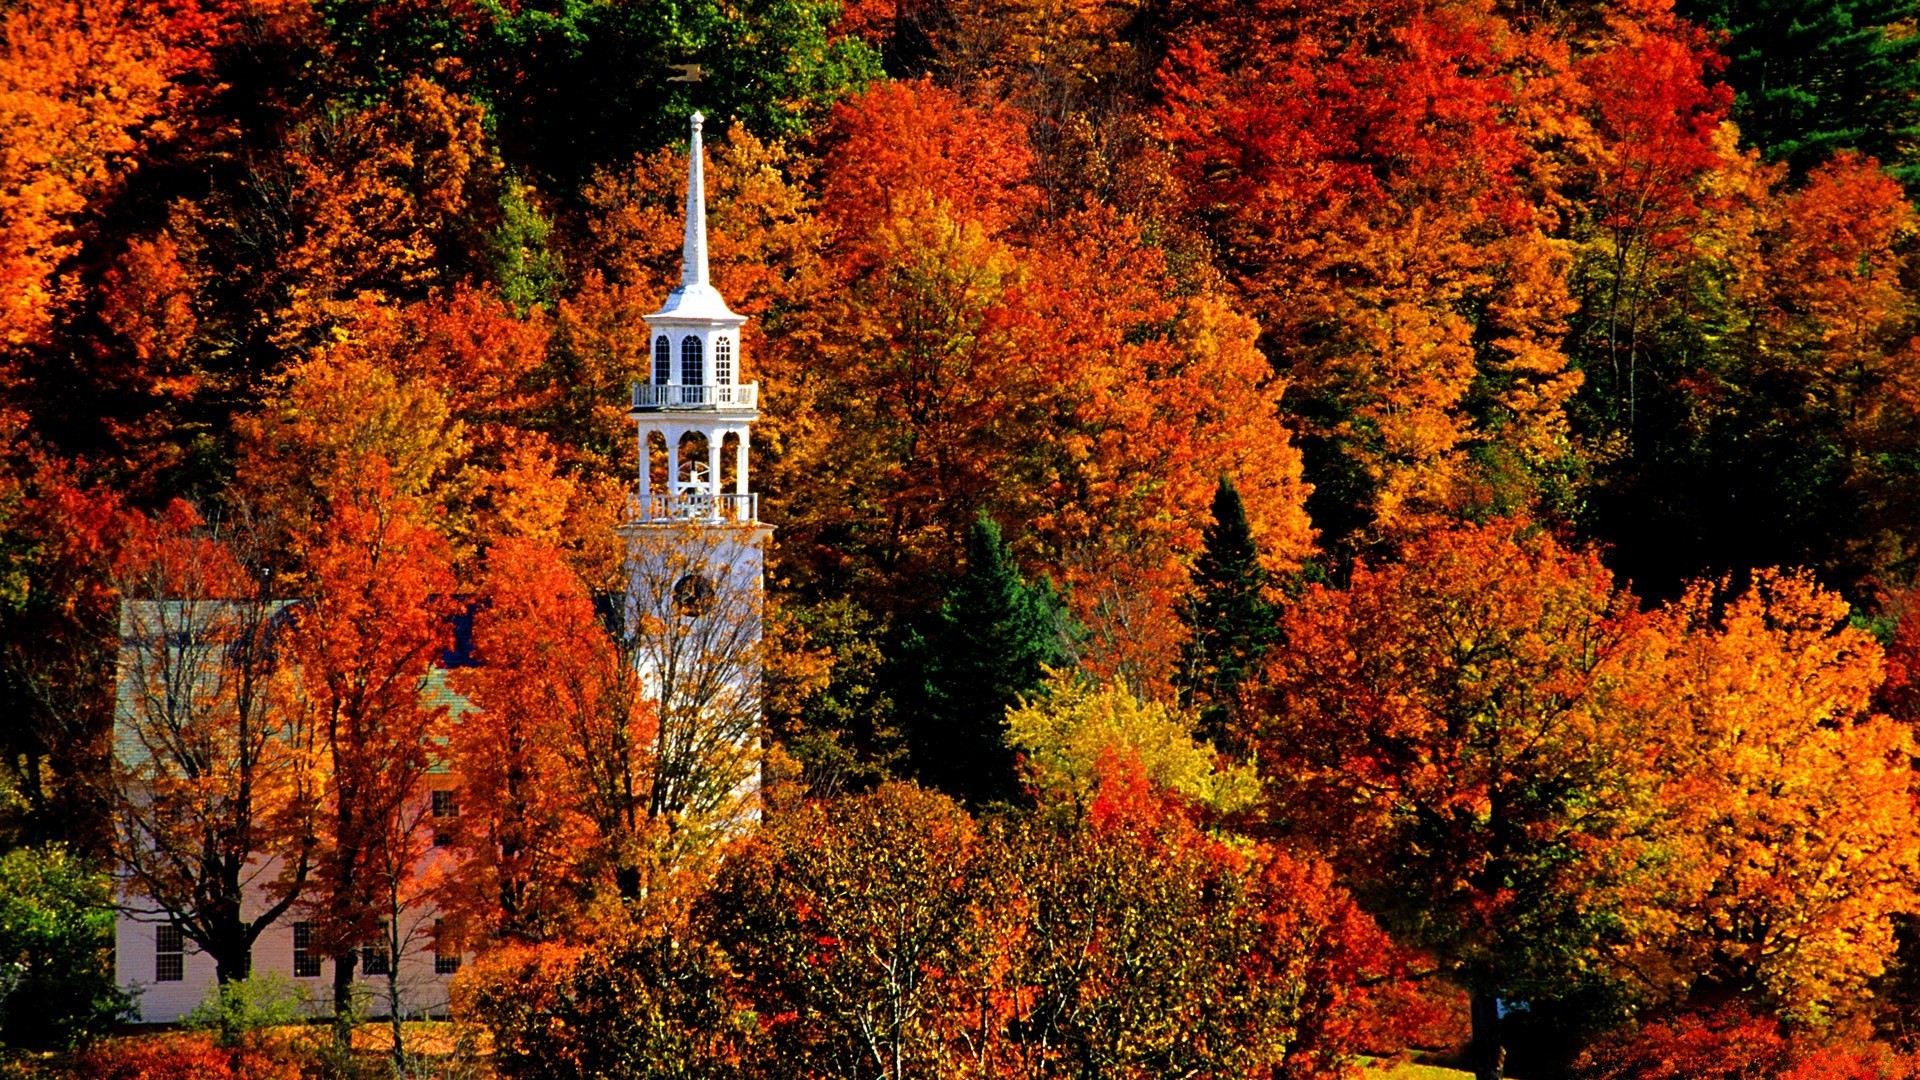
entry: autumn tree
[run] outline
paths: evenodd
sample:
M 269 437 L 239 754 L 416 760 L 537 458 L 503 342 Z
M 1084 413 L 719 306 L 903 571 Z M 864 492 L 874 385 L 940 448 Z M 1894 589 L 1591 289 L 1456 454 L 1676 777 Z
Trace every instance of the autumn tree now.
M 12 6 L 0 23 L 0 177 L 0 346 L 10 351 L 45 339 L 59 304 L 69 299 L 77 282 L 59 272 L 79 248 L 77 225 L 90 207 L 119 190 L 140 163 L 142 152 L 167 135 L 190 78 L 206 66 L 205 41 L 195 39 L 205 17 L 198 4 L 164 5 L 135 2 L 92 3 L 50 0 Z
M 191 507 L 175 502 L 157 520 L 136 520 L 118 558 L 117 577 L 122 606 L 115 740 L 115 852 L 136 898 L 130 903 L 169 923 L 213 959 L 221 986 L 249 976 L 254 942 L 300 900 L 312 865 L 317 762 L 285 654 L 289 602 L 274 598 L 242 531 L 224 535 L 206 527 Z
M 1243 809 L 1258 798 L 1259 781 L 1251 766 L 1221 766 L 1211 745 L 1195 738 L 1192 714 L 1154 701 L 1142 701 L 1120 685 L 1099 685 L 1075 672 L 1056 672 L 1038 691 L 1007 712 L 1007 742 L 1021 756 L 1021 777 L 1044 810 L 1064 810 L 1070 815 L 1083 814 L 1095 799 L 1115 760 L 1132 762 L 1155 789 L 1223 814 Z
M 500 941 L 538 942 L 572 934 L 599 878 L 607 877 L 618 895 L 637 899 L 647 876 L 650 831 L 646 800 L 656 730 L 629 655 L 610 634 L 582 580 L 557 551 L 533 541 L 509 539 L 490 548 L 474 630 L 477 665 L 455 673 L 455 684 L 476 706 L 452 732 L 448 753 L 463 803 L 456 846 L 462 856 L 451 897 L 475 928 Z
M 1576 987 L 1608 938 L 1637 858 L 1629 838 L 1647 819 L 1651 782 L 1636 756 L 1651 735 L 1646 680 L 1635 678 L 1654 649 L 1629 596 L 1591 554 L 1570 550 L 1523 521 L 1441 529 L 1406 544 L 1398 563 L 1358 565 L 1346 590 L 1315 585 L 1284 614 L 1284 647 L 1275 652 L 1271 724 L 1259 754 L 1280 819 L 1327 844 L 1335 862 L 1410 940 L 1434 951 L 1473 994 L 1474 1067 L 1481 1077 L 1498 1077 L 1502 1067 L 1496 998 L 1548 998 Z
M 1028 1002 L 1008 1028 L 1009 1076 L 1237 1076 L 1251 1069 L 1283 1076 L 1332 1076 L 1351 1062 L 1370 1008 L 1363 981 L 1385 986 L 1393 980 L 1399 957 L 1378 927 L 1333 880 L 1327 865 L 1264 848 L 1240 852 L 1207 836 L 1194 824 L 1179 795 L 1150 781 L 1139 760 L 1121 751 L 1103 756 L 1093 797 L 1081 817 L 1039 817 L 1013 825 L 1005 847 L 1005 876 L 1022 884 L 1025 923 L 1008 977 Z
M 759 563 L 744 549 L 765 543 L 757 525 L 710 526 L 636 523 L 621 529 L 627 547 L 620 583 L 624 602 L 614 630 L 629 663 L 640 672 L 641 693 L 652 708 L 657 726 L 645 788 L 645 812 L 661 833 L 662 867 L 686 868 L 713 854 L 719 842 L 747 824 L 759 805 L 762 664 L 764 660 L 765 602 L 761 583 L 740 570 Z
M 1569 453 L 1563 407 L 1579 383 L 1557 341 L 1570 311 L 1564 256 L 1529 201 L 1534 155 L 1523 130 L 1514 69 L 1522 39 L 1485 5 L 1199 4 L 1182 5 L 1160 71 L 1162 133 L 1172 144 L 1188 207 L 1219 246 L 1221 268 L 1264 329 L 1262 345 L 1297 397 L 1289 416 L 1307 459 L 1315 523 L 1333 539 L 1358 539 L 1475 505 L 1510 510 L 1546 495 Z
M 101 796 L 108 791 L 117 598 L 112 587 L 112 559 L 125 519 L 120 498 L 111 489 L 89 481 L 76 464 L 52 454 L 27 434 L 20 414 L 0 411 L 6 446 L 0 457 L 0 692 L 16 720 L 6 727 L 3 741 L 8 828 L 17 843 L 69 842 L 81 853 L 106 855 L 113 829 Z
M 305 904 L 322 930 L 318 945 L 334 955 L 333 999 L 338 1039 L 346 1039 L 357 947 L 377 935 L 380 869 L 389 847 L 405 838 L 399 824 L 418 794 L 433 752 L 432 738 L 445 719 L 445 705 L 426 698 L 423 683 L 449 644 L 454 585 L 442 540 L 420 520 L 418 503 L 397 491 L 381 460 L 370 457 L 363 464 L 363 490 L 339 494 L 322 522 L 321 537 L 309 554 L 310 593 L 296 610 L 290 650 L 299 668 L 314 742 L 325 772 L 312 891 Z
M 1895 920 L 1920 908 L 1910 882 L 1920 843 L 1910 810 L 1914 793 L 1909 730 L 1868 707 L 1882 671 L 1880 646 L 1864 630 L 1847 625 L 1848 605 L 1805 575 L 1767 572 L 1736 595 L 1697 585 L 1670 610 L 1675 644 L 1661 698 L 1669 728 L 1658 735 L 1666 871 L 1647 902 L 1654 913 L 1643 939 L 1650 948 L 1634 968 L 1673 981 L 1667 992 L 1735 993 L 1761 1001 L 1801 1022 L 1820 1022 L 1853 1009 L 1855 999 L 1894 951 Z
M 617 1076 L 646 1080 L 737 1080 L 764 1042 L 757 1017 L 735 996 L 726 957 L 717 945 L 679 917 L 650 921 L 583 949 L 553 945 L 509 948 L 481 957 L 454 987 L 456 1013 L 483 1022 L 494 1041 L 493 1059 L 502 1076 L 515 1080 Z
M 964 1070 L 987 1053 L 994 1010 L 986 995 L 1003 941 L 992 899 L 999 891 L 987 875 L 986 842 L 964 810 L 943 795 L 888 783 L 874 792 L 825 804 L 803 804 L 781 810 L 751 844 L 726 863 L 701 916 L 741 977 L 757 1012 L 770 1018 L 768 1063 L 775 1074 L 804 1062 L 807 1074 L 890 1078 Z

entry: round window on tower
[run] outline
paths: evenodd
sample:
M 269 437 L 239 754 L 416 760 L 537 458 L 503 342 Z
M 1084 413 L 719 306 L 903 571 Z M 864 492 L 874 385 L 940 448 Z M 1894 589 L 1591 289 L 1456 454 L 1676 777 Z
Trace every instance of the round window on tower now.
M 713 606 L 716 593 L 712 581 L 703 574 L 693 573 L 681 577 L 673 587 L 675 611 L 683 617 L 696 618 L 706 614 Z

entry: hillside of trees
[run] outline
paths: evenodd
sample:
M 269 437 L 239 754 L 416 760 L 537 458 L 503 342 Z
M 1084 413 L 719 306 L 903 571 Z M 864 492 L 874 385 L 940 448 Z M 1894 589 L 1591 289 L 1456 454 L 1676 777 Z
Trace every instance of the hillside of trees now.
M 278 859 L 271 920 L 305 912 L 339 958 L 381 933 L 381 897 L 431 897 L 470 964 L 455 1003 L 497 1077 L 1343 1077 L 1365 1058 L 1424 1058 L 1537 1080 L 1920 1077 L 1920 229 L 1920 9 L 1902 0 L 0 0 L 0 965 L 0 1045 L 103 1077 L 348 1075 L 344 1057 L 289 1062 L 222 1030 L 149 1074 L 126 1061 L 175 1051 L 113 1042 L 107 874 L 130 865 L 235 988 L 247 986 L 254 923 L 219 907 L 248 860 Z M 761 755 L 642 692 L 612 611 L 627 553 L 615 533 L 639 467 L 627 389 L 650 370 L 644 318 L 678 280 L 689 112 L 704 111 L 714 283 L 743 316 L 743 376 L 762 388 L 751 455 L 769 552 Z M 168 703 L 161 752 L 132 765 L 112 753 L 124 601 L 196 599 L 225 611 L 205 699 Z M 433 768 L 459 776 L 458 870 L 419 880 L 409 801 Z M 763 770 L 765 820 L 744 830 L 726 796 Z M 478 709 L 456 717 L 418 692 L 439 677 Z

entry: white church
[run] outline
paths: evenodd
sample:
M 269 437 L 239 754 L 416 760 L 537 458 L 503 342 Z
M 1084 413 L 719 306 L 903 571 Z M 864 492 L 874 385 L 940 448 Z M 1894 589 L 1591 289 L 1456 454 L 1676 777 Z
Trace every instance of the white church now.
M 758 756 L 757 669 L 743 668 L 727 679 L 704 679 L 699 694 L 686 691 L 682 652 L 688 648 L 720 649 L 744 663 L 757 663 L 765 545 L 773 530 L 758 519 L 758 500 L 748 484 L 749 427 L 758 417 L 758 385 L 740 381 L 742 316 L 733 313 L 709 279 L 701 114 L 693 114 L 681 283 L 646 321 L 651 347 L 650 380 L 633 385 L 630 415 L 638 429 L 640 474 L 618 531 L 628 550 L 627 623 L 653 613 L 680 628 L 670 641 L 633 651 L 644 683 L 663 704 L 659 754 L 673 753 L 672 742 L 695 737 L 686 727 L 703 716 L 723 717 L 718 730 L 745 755 Z M 116 936 L 116 978 L 143 1023 L 175 1022 L 209 999 L 216 985 L 215 963 L 122 873 Z M 408 1016 L 444 1015 L 451 980 L 470 957 L 438 943 L 436 912 L 429 898 L 409 906 L 398 922 L 399 951 L 377 942 L 359 949 L 355 976 L 373 1015 L 384 1015 L 390 971 L 401 988 L 401 1010 Z M 134 730 L 136 646 L 173 656 L 177 631 L 168 629 L 179 606 L 175 601 L 129 601 L 123 604 L 114 752 L 124 764 L 154 752 Z M 298 899 L 260 933 L 251 950 L 254 974 L 276 973 L 306 992 L 316 1014 L 330 1010 L 333 959 L 312 948 L 313 928 Z M 419 815 L 429 827 L 451 829 L 460 809 L 458 778 L 439 767 L 418 794 Z M 254 919 L 269 908 L 278 867 L 263 861 L 248 867 L 244 917 Z M 456 716 L 472 707 L 449 690 L 444 670 L 435 670 L 420 692 Z M 742 824 L 756 811 L 758 764 L 730 793 Z M 427 862 L 453 857 L 437 834 Z M 687 724 L 668 723 L 675 702 Z

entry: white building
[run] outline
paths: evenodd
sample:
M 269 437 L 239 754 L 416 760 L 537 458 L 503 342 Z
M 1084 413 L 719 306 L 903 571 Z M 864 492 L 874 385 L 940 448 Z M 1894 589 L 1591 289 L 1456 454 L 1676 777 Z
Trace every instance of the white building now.
M 757 417 L 758 385 L 740 381 L 742 317 L 732 312 L 709 279 L 700 114 L 693 115 L 681 284 L 646 322 L 652 343 L 651 379 L 632 388 L 631 416 L 637 423 L 640 452 L 638 484 L 619 530 L 628 550 L 627 633 L 647 628 L 634 659 L 662 713 L 657 760 L 679 770 L 656 796 L 673 814 L 698 815 L 721 828 L 737 827 L 757 810 L 760 645 L 765 545 L 772 530 L 760 522 L 748 470 L 749 427 Z M 123 886 L 116 936 L 116 981 L 135 996 L 137 1016 L 143 1022 L 173 1022 L 206 1000 L 216 984 L 215 965 L 150 901 Z M 438 950 L 432 904 L 420 903 L 401 915 L 398 957 L 381 945 L 360 949 L 356 979 L 373 1015 L 384 1015 L 389 964 L 397 964 L 405 1014 L 444 1014 L 450 981 L 464 958 Z M 179 630 L 182 601 L 124 604 L 115 753 L 124 762 L 145 753 L 128 722 L 141 678 L 131 670 L 143 653 L 177 665 L 196 634 Z M 261 932 L 252 949 L 253 973 L 278 973 L 309 992 L 316 1014 L 330 1011 L 332 958 L 309 948 L 312 931 L 296 904 Z M 457 778 L 440 771 L 430 774 L 418 807 L 426 821 L 449 820 L 458 812 Z M 264 859 L 247 866 L 244 918 L 254 919 L 269 906 L 279 867 Z M 438 668 L 421 692 L 456 715 L 472 706 L 452 693 Z M 450 857 L 434 849 L 427 860 Z

